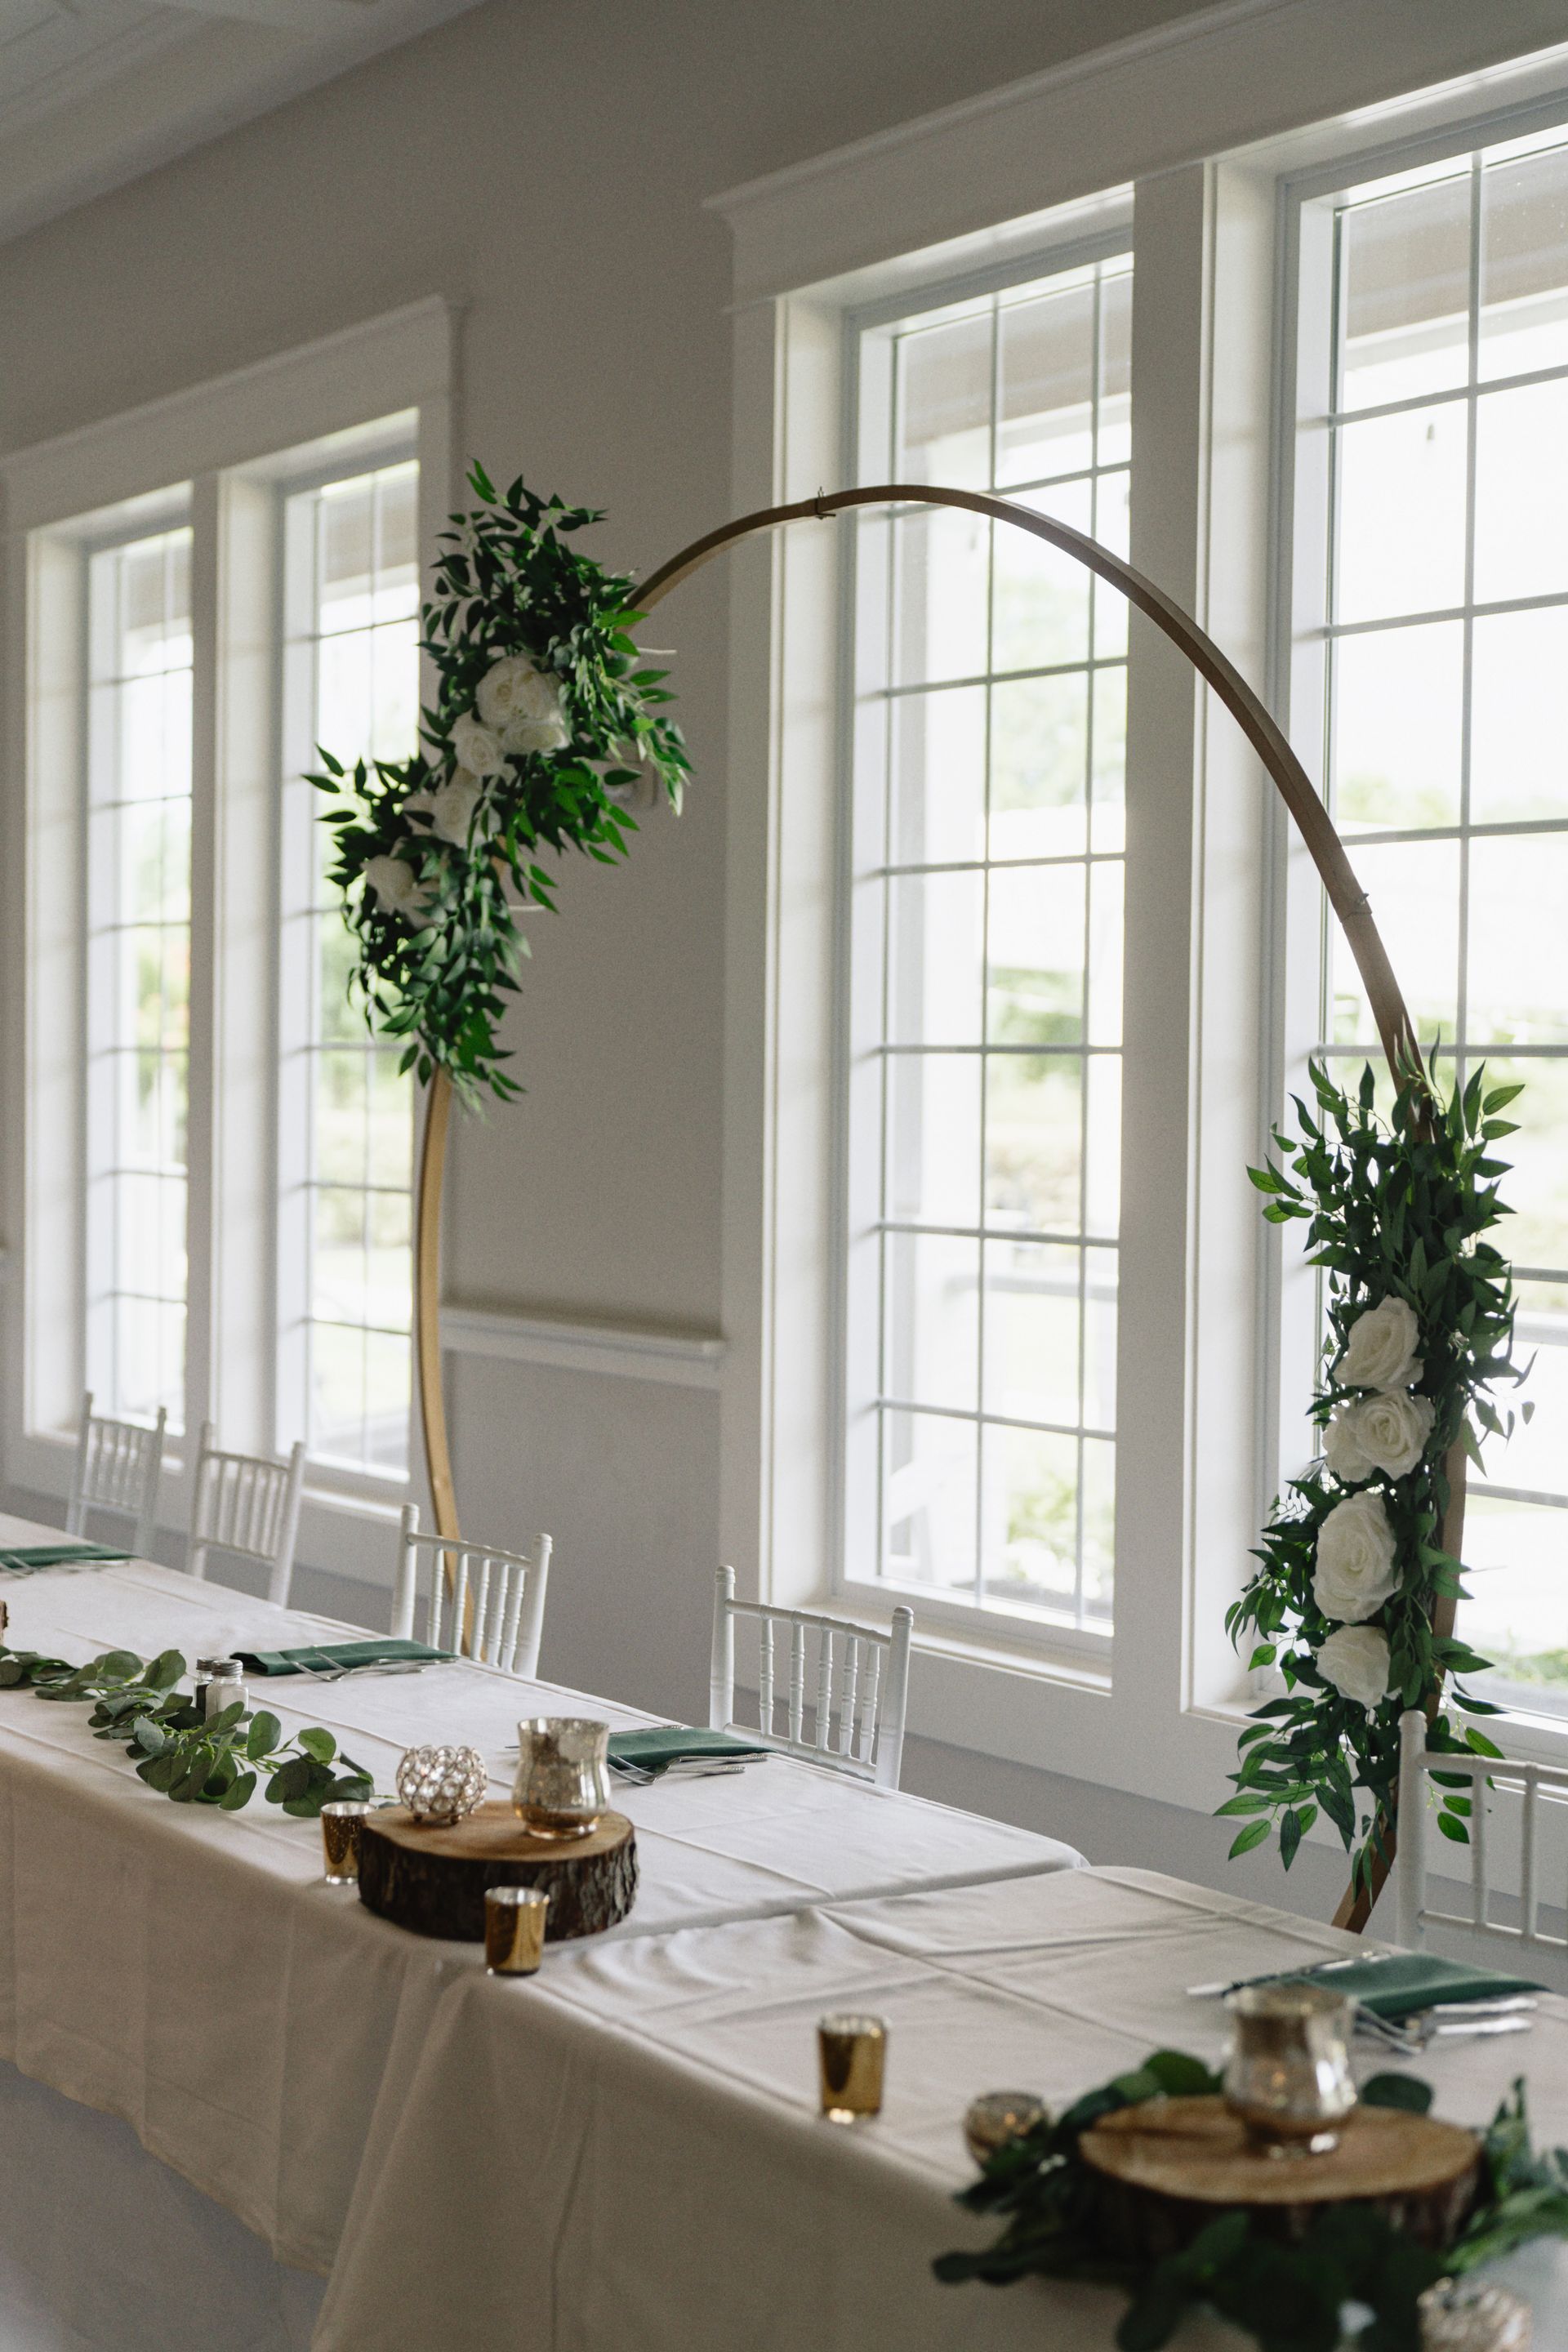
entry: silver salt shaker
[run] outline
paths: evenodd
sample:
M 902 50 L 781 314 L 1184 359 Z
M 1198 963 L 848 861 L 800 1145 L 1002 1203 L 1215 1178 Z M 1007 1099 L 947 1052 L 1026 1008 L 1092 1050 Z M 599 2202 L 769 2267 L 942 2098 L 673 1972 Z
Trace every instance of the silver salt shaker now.
M 198 1713 L 205 1718 L 235 1704 L 248 1705 L 248 1692 L 240 1662 L 233 1657 L 197 1660 L 194 1703 Z

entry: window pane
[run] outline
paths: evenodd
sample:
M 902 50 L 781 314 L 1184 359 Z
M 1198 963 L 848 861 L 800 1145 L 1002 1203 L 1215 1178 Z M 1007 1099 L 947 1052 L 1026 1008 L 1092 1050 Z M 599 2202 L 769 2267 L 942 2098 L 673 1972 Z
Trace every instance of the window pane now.
M 1336 620 L 1354 622 L 1454 607 L 1463 601 L 1465 562 L 1466 425 L 1463 404 L 1456 403 L 1345 425 L 1337 436 L 1340 479 Z
M 1492 164 L 1482 173 L 1480 292 L 1481 373 L 1485 376 L 1521 374 L 1568 364 L 1568 152 L 1560 146 L 1550 152 Z
M 921 1053 L 892 1056 L 888 1063 L 886 1215 L 891 1221 L 975 1227 L 979 1224 L 981 1087 L 984 1065 L 981 1055 Z
M 947 1234 L 920 1234 L 894 1232 L 885 1237 L 885 1280 L 888 1300 L 885 1381 L 889 1392 L 903 1402 L 973 1412 L 978 1404 L 979 1244 Z
M 975 1423 L 921 1413 L 884 1410 L 882 1469 L 883 1573 L 900 1581 L 938 1586 L 968 1594 L 973 1588 L 976 1523 L 977 1430 Z
M 993 322 L 989 307 L 979 314 L 900 337 L 898 346 L 899 432 L 894 479 L 903 482 L 939 482 L 958 487 L 984 488 L 990 479 Z
M 1459 818 L 1463 738 L 1464 633 L 1462 623 L 1451 622 L 1340 638 L 1334 651 L 1332 752 L 1335 821 L 1346 835 L 1363 829 L 1401 830 L 1455 824 Z
M 1470 788 L 1472 818 L 1478 823 L 1540 819 L 1568 820 L 1568 608 L 1557 607 L 1479 617 L 1473 625 Z
M 1346 210 L 1341 217 L 1341 265 L 1344 288 L 1343 338 L 1340 407 L 1352 410 L 1416 397 L 1463 384 L 1468 373 L 1470 176 L 1468 172 Z
M 1115 1304 L 1120 1140 L 1126 606 L 1070 556 L 1014 528 L 937 511 L 858 526 L 853 603 L 854 922 L 851 1168 L 882 1167 L 880 1220 L 858 1226 L 848 1297 L 851 1433 L 880 1428 L 879 1471 L 851 1478 L 850 1573 L 879 1551 L 880 1574 L 994 1608 L 1038 1612 L 1079 1629 L 1109 1630 L 1112 1571 Z M 1123 256 L 868 331 L 861 383 L 892 386 L 895 474 L 913 481 L 998 488 L 1108 544 L 1125 548 L 1129 499 L 1131 271 Z M 868 416 L 859 437 L 879 470 L 884 425 Z
M 1014 484 L 1087 470 L 1093 462 L 1093 408 L 1096 289 L 1092 281 L 1026 301 L 1004 304 L 999 316 L 1001 399 L 996 475 L 1000 484 Z
M 1568 488 L 1561 457 L 1568 433 L 1568 381 L 1559 380 L 1483 395 L 1478 404 L 1477 485 L 1475 570 L 1477 599 L 1486 603 L 1561 592 L 1568 587 Z

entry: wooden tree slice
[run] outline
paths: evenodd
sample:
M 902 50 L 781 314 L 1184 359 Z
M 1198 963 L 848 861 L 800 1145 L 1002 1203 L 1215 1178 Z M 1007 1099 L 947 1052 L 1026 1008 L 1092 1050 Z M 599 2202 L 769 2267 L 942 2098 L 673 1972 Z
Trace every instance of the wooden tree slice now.
M 590 1836 L 572 1841 L 541 1839 L 526 1832 L 508 1802 L 491 1800 L 460 1822 L 443 1827 L 421 1827 L 404 1807 L 374 1811 L 362 1823 L 359 1868 L 359 1898 L 376 1914 L 418 1934 L 462 1941 L 483 1941 L 485 1889 L 502 1885 L 528 1885 L 550 1892 L 546 1941 L 569 1940 L 602 1932 L 628 1916 L 635 1899 L 638 1874 L 633 1823 L 616 1811 L 606 1812 Z
M 1135 2258 L 1157 2258 L 1184 2247 L 1221 2210 L 1247 2207 L 1281 2237 L 1300 2238 L 1324 2205 L 1349 2202 L 1371 2205 L 1424 2245 L 1440 2249 L 1451 2242 L 1468 2212 L 1476 2189 L 1480 2148 L 1475 2135 L 1458 2126 L 1401 2110 L 1358 2106 L 1346 2120 L 1338 2147 L 1317 2157 L 1277 2158 L 1257 2147 L 1220 2097 L 1155 2100 L 1107 2116 L 1082 2137 L 1081 2154 L 1097 2177 L 1096 2210 L 1108 2250 Z

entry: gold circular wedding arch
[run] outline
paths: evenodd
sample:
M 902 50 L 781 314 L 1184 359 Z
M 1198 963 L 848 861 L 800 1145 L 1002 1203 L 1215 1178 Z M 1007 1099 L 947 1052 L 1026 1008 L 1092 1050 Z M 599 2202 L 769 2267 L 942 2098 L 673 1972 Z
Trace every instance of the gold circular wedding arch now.
M 1252 688 L 1205 631 L 1147 577 L 1084 532 L 1011 501 L 960 488 L 914 484 L 887 484 L 847 489 L 763 509 L 716 527 L 679 551 L 641 583 L 637 605 L 645 614 L 695 572 L 732 546 L 802 520 L 825 520 L 854 509 L 883 506 L 952 508 L 1017 528 L 1069 556 L 1120 592 L 1178 648 L 1234 718 L 1272 781 L 1310 856 L 1361 973 L 1384 1055 L 1394 1076 L 1422 1066 L 1414 1027 L 1369 906 L 1327 808 L 1284 734 Z M 438 1070 L 430 1087 L 420 1159 L 416 1228 L 416 1346 L 421 1422 L 437 1530 L 456 1538 L 458 1529 L 441 1380 L 438 1268 L 440 1209 L 451 1101 L 450 1080 Z M 1446 1460 L 1451 1498 L 1439 1538 L 1443 1550 L 1460 1558 L 1467 1465 L 1463 1446 L 1456 1444 Z M 1352 1892 L 1341 1905 L 1335 1923 L 1361 1928 L 1372 1902 Z M 1434 1612 L 1435 1632 L 1451 1634 L 1456 1603 L 1442 1598 Z M 1393 1845 L 1392 1834 L 1375 1885 L 1381 1888 Z

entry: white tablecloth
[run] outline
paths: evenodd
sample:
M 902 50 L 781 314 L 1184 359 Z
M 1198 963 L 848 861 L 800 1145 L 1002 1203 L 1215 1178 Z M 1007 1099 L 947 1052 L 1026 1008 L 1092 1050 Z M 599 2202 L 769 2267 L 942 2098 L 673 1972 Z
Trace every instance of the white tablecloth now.
M 624 1944 L 576 1947 L 531 1986 L 469 1976 L 448 1990 L 398 2111 L 381 2116 L 316 2337 L 317 2352 L 428 2352 L 432 2346 L 527 2345 L 530 2352 L 783 2352 L 807 2340 L 819 2351 L 1107 2351 L 1121 2299 L 1033 2280 L 1006 2290 L 940 2287 L 929 2274 L 934 2253 L 994 2234 L 949 2201 L 970 2173 L 957 2121 L 980 2089 L 1029 2087 L 1061 2105 L 1161 2045 L 1220 2055 L 1224 2011 L 1186 1996 L 1186 1985 L 1310 1962 L 1355 1943 L 1331 1929 L 1145 1872 L 1091 1871 L 905 1896 Z M 1416 2063 L 1446 2116 L 1484 2124 L 1517 2073 L 1528 2068 L 1537 2135 L 1568 2139 L 1568 2001 L 1546 1998 L 1530 2035 L 1445 2048 Z M 887 2107 L 879 2122 L 845 2132 L 816 2118 L 814 2025 L 826 2008 L 868 2008 L 889 2021 Z M 1568 2344 L 1568 2265 L 1554 2243 L 1516 2257 L 1511 2277 L 1536 2302 L 1540 2347 Z M 1237 2340 L 1215 2324 L 1183 2333 L 1187 2352 Z
M 378 2105 L 395 2113 L 446 1990 L 481 1968 L 477 1948 L 418 1939 L 372 1917 L 347 1891 L 321 1884 L 320 1831 L 258 1801 L 237 1816 L 172 1805 L 142 1786 L 120 1746 L 91 1738 L 85 1706 L 45 1703 L 24 1690 L 0 1692 L 0 1880 L 13 1894 L 0 1918 L 0 2053 L 34 2079 L 130 2121 L 145 2147 L 229 2208 L 284 2262 L 325 2273 L 331 2266 Z M 632 1942 L 676 1926 L 773 1915 L 831 1897 L 1079 1865 L 1074 1850 L 1033 1834 L 773 1758 L 735 1780 L 659 1784 L 625 1798 L 637 1828 L 642 1891 L 622 1934 Z M 338 1638 L 354 1630 L 138 1563 L 4 1580 L 11 1643 L 81 1660 L 109 1646 L 203 1654 Z M 411 1676 L 308 1685 L 281 1678 L 257 1690 L 285 1721 L 326 1723 L 386 1787 L 400 1749 L 416 1738 L 467 1738 L 486 1751 L 503 1786 L 510 1771 L 502 1753 L 521 1714 L 588 1711 L 624 1725 L 649 1719 L 588 1697 L 458 1664 Z M 0 1518 L 0 1543 L 43 1540 L 50 1531 Z

